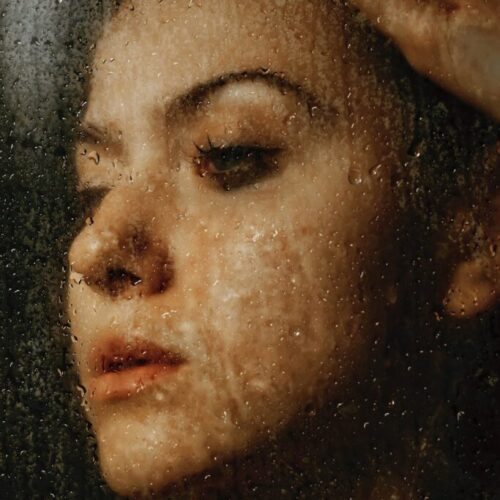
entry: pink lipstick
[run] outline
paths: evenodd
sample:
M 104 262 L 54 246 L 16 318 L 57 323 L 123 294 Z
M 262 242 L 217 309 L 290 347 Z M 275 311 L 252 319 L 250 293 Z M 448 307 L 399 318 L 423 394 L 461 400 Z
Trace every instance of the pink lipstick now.
M 107 401 L 125 399 L 144 390 L 159 381 L 171 376 L 181 368 L 186 361 L 182 356 L 175 352 L 162 348 L 148 341 L 137 339 L 130 342 L 126 342 L 115 338 L 100 344 L 95 350 L 90 360 L 93 374 L 88 384 L 88 397 L 93 400 L 100 401 Z

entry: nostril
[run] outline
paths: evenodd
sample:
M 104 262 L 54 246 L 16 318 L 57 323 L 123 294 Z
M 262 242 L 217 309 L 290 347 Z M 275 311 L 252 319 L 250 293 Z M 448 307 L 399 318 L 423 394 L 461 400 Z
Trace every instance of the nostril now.
M 174 274 L 172 263 L 168 260 L 149 255 L 138 259 L 130 258 L 125 266 L 120 264 L 93 267 L 90 272 L 82 277 L 87 285 L 104 294 L 116 298 L 128 298 L 146 296 L 163 293 L 171 286 Z
M 123 224 L 117 228 L 101 227 L 98 220 L 96 225 L 87 230 L 73 245 L 71 258 L 73 269 L 81 274 L 86 285 L 96 292 L 115 299 L 123 298 L 128 300 L 134 297 L 146 297 L 166 292 L 173 284 L 174 274 L 173 263 L 170 248 L 166 242 L 151 238 L 147 231 L 143 228 L 138 228 L 130 224 Z
M 130 272 L 123 268 L 118 268 L 114 269 L 107 269 L 107 278 L 110 283 L 116 282 L 121 283 L 126 282 L 130 282 L 134 286 L 138 284 L 142 281 L 140 277 Z
M 96 288 L 108 295 L 115 297 L 123 294 L 128 289 L 139 286 L 143 281 L 141 277 L 123 267 L 109 267 L 99 272 L 95 270 L 83 279 L 87 284 Z
M 142 280 L 139 276 L 129 271 L 124 268 L 119 267 L 115 268 L 107 269 L 106 274 L 106 281 L 105 286 L 109 289 L 118 292 L 122 289 L 129 286 L 136 286 L 140 284 Z

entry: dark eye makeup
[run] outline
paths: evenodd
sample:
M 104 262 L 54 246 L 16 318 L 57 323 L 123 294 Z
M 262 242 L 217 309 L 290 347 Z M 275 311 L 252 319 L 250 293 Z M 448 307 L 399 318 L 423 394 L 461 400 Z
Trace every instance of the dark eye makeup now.
M 197 173 L 202 177 L 209 177 L 225 190 L 230 190 L 254 183 L 266 176 L 277 171 L 277 155 L 282 151 L 280 148 L 266 147 L 255 145 L 236 144 L 232 145 L 216 146 L 208 138 L 208 147 L 196 146 L 199 154 L 193 159 Z

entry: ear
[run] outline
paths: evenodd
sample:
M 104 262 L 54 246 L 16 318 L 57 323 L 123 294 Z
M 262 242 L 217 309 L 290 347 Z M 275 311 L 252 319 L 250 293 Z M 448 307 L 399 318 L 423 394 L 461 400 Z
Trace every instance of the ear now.
M 480 250 L 478 255 L 470 260 L 459 263 L 453 271 L 448 291 L 443 302 L 446 312 L 451 316 L 469 318 L 486 311 L 495 305 L 500 299 L 500 195 L 499 193 L 491 203 L 486 226 L 486 237 L 483 242 L 483 246 Z

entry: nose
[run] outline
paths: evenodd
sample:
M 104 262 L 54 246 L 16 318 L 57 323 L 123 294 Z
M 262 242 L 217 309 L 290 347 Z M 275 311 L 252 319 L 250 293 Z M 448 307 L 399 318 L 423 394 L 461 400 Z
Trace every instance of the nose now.
M 173 267 L 172 256 L 166 241 L 155 236 L 154 225 L 155 220 L 154 211 L 145 206 L 144 194 L 132 188 L 119 187 L 112 190 L 106 195 L 94 216 L 92 224 L 86 226 L 75 239 L 71 248 L 69 258 L 72 271 L 80 274 L 87 285 L 97 292 L 115 298 L 145 297 L 165 292 L 171 285 L 173 278 Z M 153 200 L 147 200 L 154 206 Z

